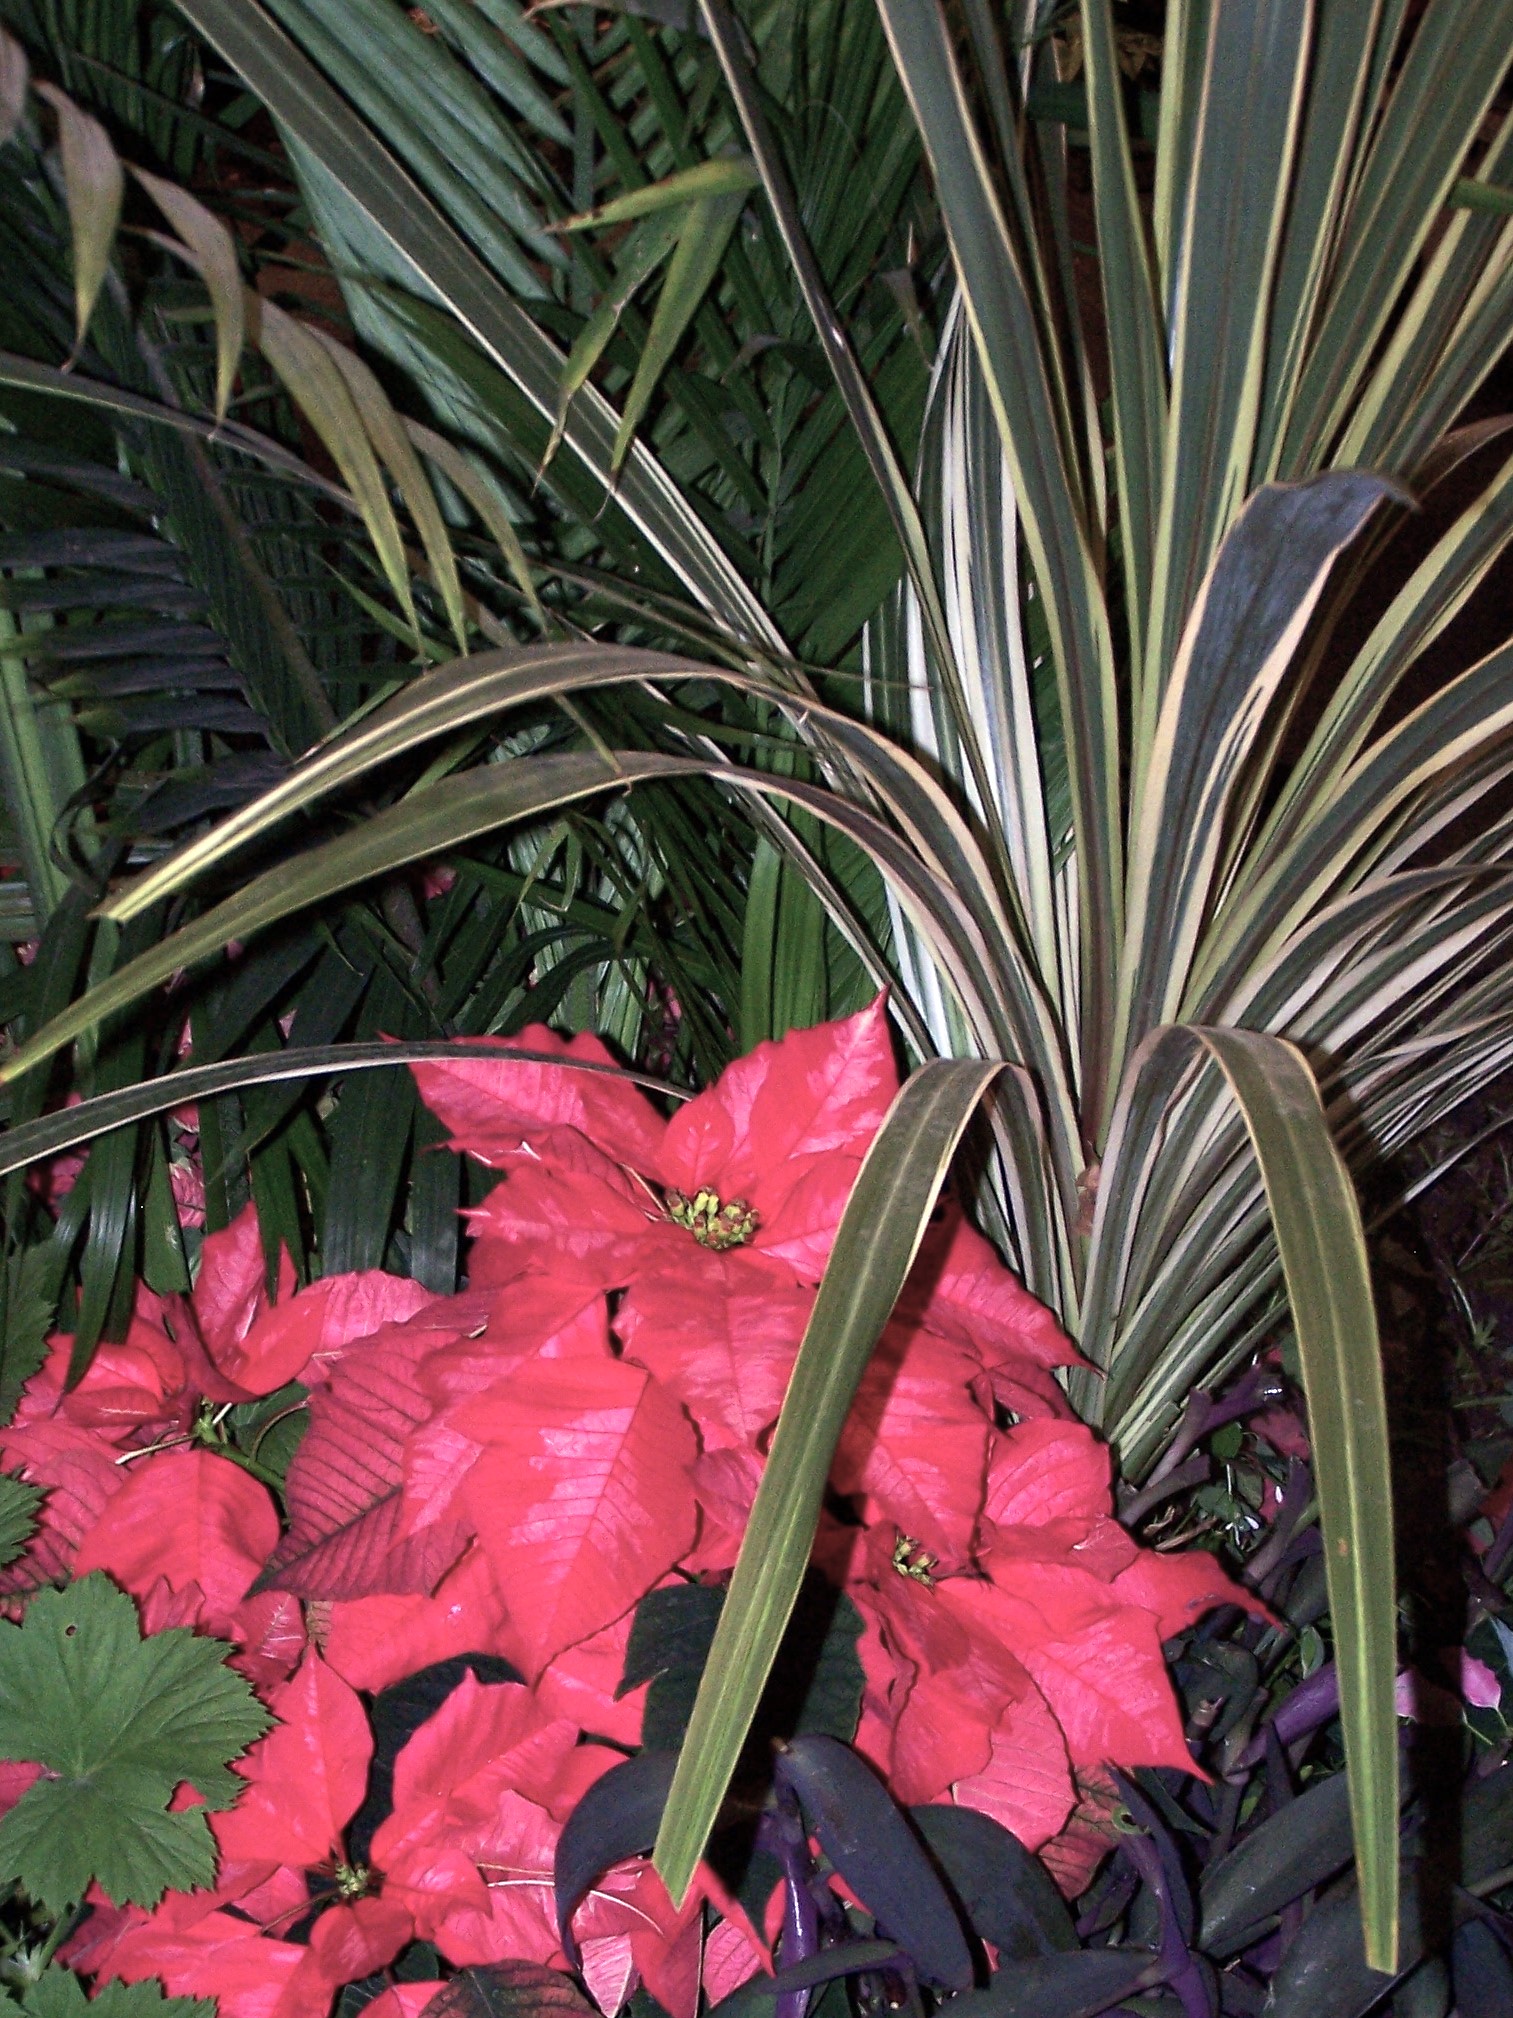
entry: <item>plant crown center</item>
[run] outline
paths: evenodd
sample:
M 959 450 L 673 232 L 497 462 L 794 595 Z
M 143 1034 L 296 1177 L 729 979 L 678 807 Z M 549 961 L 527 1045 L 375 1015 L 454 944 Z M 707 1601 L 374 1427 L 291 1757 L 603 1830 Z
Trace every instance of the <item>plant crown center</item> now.
M 688 1229 L 699 1244 L 718 1252 L 749 1243 L 759 1228 L 760 1216 L 746 1201 L 738 1198 L 723 1202 L 718 1193 L 707 1187 L 700 1187 L 692 1196 L 674 1189 L 666 1194 L 667 1215 L 675 1223 Z

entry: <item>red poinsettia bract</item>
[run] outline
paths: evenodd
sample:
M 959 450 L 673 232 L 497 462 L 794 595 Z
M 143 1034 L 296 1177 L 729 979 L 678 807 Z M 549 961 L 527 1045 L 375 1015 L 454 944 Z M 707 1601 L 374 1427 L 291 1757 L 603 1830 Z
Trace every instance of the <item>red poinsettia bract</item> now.
M 212 1822 L 221 1858 L 213 1891 L 169 1895 L 153 1913 L 100 1900 L 67 1952 L 80 1970 L 219 1997 L 223 2018 L 324 2018 L 339 1986 L 383 1969 L 419 1938 L 454 1966 L 509 1960 L 566 1967 L 552 1903 L 552 1863 L 562 1826 L 589 1785 L 639 1740 L 642 1692 L 618 1693 L 634 1608 L 666 1581 L 728 1573 L 846 1198 L 898 1085 L 882 1000 L 852 1018 L 762 1045 L 669 1119 L 625 1080 L 549 1060 L 610 1064 L 598 1041 L 535 1028 L 413 1068 L 421 1093 L 459 1147 L 503 1174 L 472 1222 L 469 1289 L 446 1298 L 376 1273 L 327 1279 L 295 1293 L 286 1267 L 272 1300 L 254 1215 L 207 1239 L 192 1299 L 141 1297 L 130 1333 L 66 1393 L 66 1340 L 29 1385 L 0 1457 L 50 1488 L 42 1529 L 0 1588 L 12 1601 L 68 1570 L 103 1569 L 137 1596 L 146 1629 L 182 1623 L 225 1637 L 279 1721 L 239 1766 L 247 1791 Z M 1088 1805 L 1108 1767 L 1189 1763 L 1160 1644 L 1213 1604 L 1246 1601 L 1209 1556 L 1144 1551 L 1112 1517 L 1109 1455 L 1072 1415 L 1054 1373 L 1078 1357 L 1058 1327 L 949 1202 L 940 1212 L 860 1387 L 831 1475 L 850 1518 L 824 1519 L 815 1560 L 859 1608 L 865 1691 L 856 1742 L 903 1802 L 958 1801 L 997 1817 L 1071 1883 L 1101 1842 Z M 574 1920 L 585 1983 L 608 2014 L 639 1980 L 678 2018 L 770 1964 L 765 1941 L 707 1868 L 678 1912 L 643 1859 L 606 1873 Z M 359 1864 L 347 1837 L 367 1790 L 374 1741 L 365 1697 L 462 1653 L 509 1661 L 520 1680 L 481 1683 L 468 1671 L 392 1760 L 392 1800 Z M 282 1504 L 205 1433 L 216 1411 L 299 1380 L 308 1391 L 308 1429 L 287 1471 Z M 416 1995 L 402 1985 L 391 2018 L 410 2018 Z

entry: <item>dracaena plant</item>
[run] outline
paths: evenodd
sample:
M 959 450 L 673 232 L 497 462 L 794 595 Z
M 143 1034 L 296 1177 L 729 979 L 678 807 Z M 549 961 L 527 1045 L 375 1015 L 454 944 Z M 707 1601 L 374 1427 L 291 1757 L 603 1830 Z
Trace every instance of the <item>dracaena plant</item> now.
M 701 0 L 697 29 L 653 31 L 629 9 L 613 62 L 595 71 L 592 31 L 543 40 L 500 8 L 506 50 L 450 5 L 409 40 L 388 0 L 185 0 L 182 11 L 275 116 L 362 336 L 414 379 L 440 427 L 540 481 L 594 552 L 550 563 L 604 635 L 455 662 L 304 761 L 285 783 L 105 906 L 123 924 L 379 764 L 524 704 L 632 683 L 679 696 L 701 677 L 765 710 L 774 734 L 755 765 L 721 753 L 728 722 L 671 703 L 652 748 L 584 744 L 450 775 L 212 907 L 34 1037 L 22 1070 L 225 943 L 398 865 L 603 792 L 698 776 L 741 796 L 893 998 L 913 1048 L 987 1062 L 924 1068 L 876 1165 L 870 1291 L 837 1282 L 825 1318 L 867 1346 L 907 1265 L 911 1204 L 994 1074 L 981 1200 L 1030 1287 L 1056 1308 L 1092 1365 L 1071 1390 L 1137 1478 L 1155 1462 L 1184 1397 L 1290 1321 L 1310 1391 L 1371 1958 L 1391 1957 L 1395 1904 L 1391 1553 L 1384 1415 L 1359 1217 L 1346 1173 L 1372 1178 L 1507 1057 L 1507 647 L 1422 690 L 1414 680 L 1507 544 L 1504 424 L 1454 427 L 1501 352 L 1513 282 L 1507 190 L 1513 131 L 1493 110 L 1513 42 L 1508 1 L 1168 8 L 1153 155 L 1132 141 L 1107 0 L 1080 7 L 1079 75 L 1040 9 L 928 0 L 743 9 Z M 827 1468 L 798 1428 L 775 1451 L 664 1825 L 663 1866 L 687 1881 L 809 1546 L 802 1507 Z M 846 252 L 846 178 L 859 206 L 919 226 L 924 252 L 895 275 L 893 325 Z M 583 372 L 649 275 L 663 268 L 658 303 L 621 379 L 632 428 Z M 444 589 L 440 526 L 371 401 L 362 416 Z M 776 925 L 747 954 L 801 958 L 811 921 L 774 903 L 770 857 L 747 917 Z M 577 270 L 584 233 L 546 233 L 605 195 L 623 263 Z M 826 149 L 812 89 L 826 62 L 860 92 L 844 147 Z M 367 515 L 406 622 L 408 557 L 364 465 Z M 836 460 L 773 422 L 809 402 L 849 444 Z M 739 424 L 713 390 L 750 372 L 782 398 Z M 543 102 L 552 81 L 573 110 L 571 189 Z M 1086 318 L 1083 180 L 1089 181 L 1102 329 Z M 721 369 L 658 377 L 691 328 Z M 922 427 L 907 342 L 938 334 Z M 866 560 L 835 569 L 853 506 Z M 1432 536 L 1409 552 L 1400 528 L 1416 500 Z M 859 858 L 887 885 L 892 927 L 878 918 Z

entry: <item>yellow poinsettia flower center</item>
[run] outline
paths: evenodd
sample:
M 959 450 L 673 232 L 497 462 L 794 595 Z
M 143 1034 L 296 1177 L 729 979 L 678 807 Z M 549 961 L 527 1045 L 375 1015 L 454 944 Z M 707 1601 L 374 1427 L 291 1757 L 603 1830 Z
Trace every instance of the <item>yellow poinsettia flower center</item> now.
M 890 1562 L 896 1573 L 932 1588 L 935 1580 L 932 1573 L 938 1559 L 925 1551 L 917 1541 L 900 1533 L 895 1543 Z
M 667 1215 L 675 1223 L 688 1229 L 699 1244 L 718 1252 L 749 1243 L 760 1226 L 759 1214 L 745 1201 L 739 1198 L 724 1202 L 713 1189 L 702 1187 L 691 1196 L 675 1189 L 666 1194 Z

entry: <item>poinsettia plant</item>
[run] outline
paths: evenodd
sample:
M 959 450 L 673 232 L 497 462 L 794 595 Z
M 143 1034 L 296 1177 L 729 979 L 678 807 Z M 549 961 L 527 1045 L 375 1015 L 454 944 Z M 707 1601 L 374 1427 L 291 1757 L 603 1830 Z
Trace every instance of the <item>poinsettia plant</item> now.
M 1076 1895 L 1114 1842 L 1120 1770 L 1195 1770 L 1161 1647 L 1215 1605 L 1266 1609 L 1207 1553 L 1142 1548 L 1114 1515 L 1108 1452 L 1069 1408 L 1055 1374 L 1079 1357 L 951 1198 L 939 1205 L 861 1383 L 835 1455 L 806 1589 L 756 1732 L 780 1751 L 749 1745 L 709 1859 L 676 1905 L 645 1857 L 773 1433 L 848 1197 L 899 1086 L 883 1001 L 853 1017 L 762 1045 L 669 1116 L 622 1077 L 599 1042 L 535 1027 L 413 1068 L 421 1096 L 459 1147 L 498 1175 L 472 1220 L 467 1289 L 443 1296 L 378 1271 L 269 1285 L 253 1209 L 205 1240 L 192 1296 L 139 1291 L 130 1330 L 70 1389 L 61 1337 L 0 1436 L 0 1464 L 43 1493 L 35 1530 L 0 1575 L 15 1642 L 45 1632 L 59 1582 L 137 1608 L 124 1640 L 138 1665 L 194 1647 L 246 1706 L 195 1748 L 165 1725 L 116 1827 L 166 1842 L 194 1824 L 200 1863 L 122 1856 L 68 1831 L 60 1792 L 87 1771 L 28 1741 L 0 1681 L 0 1864 L 28 1845 L 27 1886 L 58 1917 L 61 1962 L 99 1984 L 157 1982 L 174 1996 L 216 1997 L 223 2018 L 323 2018 L 345 1984 L 382 1988 L 381 2018 L 411 2018 L 459 1970 L 570 1971 L 607 2018 L 640 1988 L 678 2018 L 781 1966 L 824 1975 L 822 1931 L 862 1912 L 896 1940 L 910 1884 L 847 1853 L 840 1813 L 901 1803 L 989 1817 Z M 119 1667 L 90 1653 L 108 1727 Z M 932 1979 L 960 1991 L 973 1975 L 964 1947 Z

